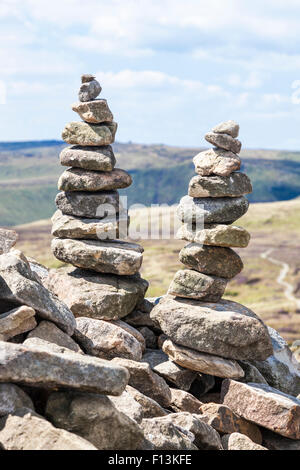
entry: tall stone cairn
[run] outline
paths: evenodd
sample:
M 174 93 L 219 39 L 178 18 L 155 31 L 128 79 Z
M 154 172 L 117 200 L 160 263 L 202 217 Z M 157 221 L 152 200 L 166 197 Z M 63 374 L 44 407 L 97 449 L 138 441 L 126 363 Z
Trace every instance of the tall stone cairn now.
M 143 260 L 143 249 L 140 245 L 119 240 L 126 237 L 129 224 L 128 212 L 123 207 L 120 201 L 118 190 L 129 187 L 132 183 L 131 176 L 124 170 L 115 168 L 116 160 L 112 147 L 117 129 L 117 125 L 105 99 L 96 99 L 102 90 L 98 81 L 91 75 L 83 75 L 81 79 L 82 83 L 79 92 L 79 101 L 71 107 L 84 121 L 68 123 L 62 133 L 63 140 L 72 146 L 63 149 L 60 155 L 60 161 L 63 166 L 68 166 L 59 179 L 57 188 L 61 191 L 56 198 L 57 210 L 52 219 L 53 226 L 52 231 L 54 238 L 51 245 L 54 256 L 59 260 L 73 265 L 76 269 L 53 270 L 47 280 L 49 288 L 69 306 L 75 316 L 83 316 L 106 320 L 114 320 L 129 315 L 143 297 L 149 284 L 138 275 Z
M 245 173 L 239 172 L 241 161 L 238 155 L 242 144 L 237 138 L 240 126 L 231 120 L 220 124 L 205 136 L 206 140 L 214 145 L 213 148 L 200 153 L 193 159 L 197 175 L 192 178 L 189 184 L 188 195 L 182 198 L 177 209 L 177 215 L 183 223 L 176 237 L 190 242 L 180 251 L 179 259 L 185 267 L 176 273 L 168 292 L 152 310 L 151 317 L 167 336 L 162 348 L 171 360 L 184 367 L 214 376 L 241 380 L 245 373 L 237 360 L 264 360 L 271 355 L 273 350 L 267 327 L 251 310 L 237 303 L 222 299 L 228 281 L 241 272 L 243 265 L 241 258 L 232 248 L 246 248 L 250 239 L 249 233 L 243 228 L 232 224 L 247 212 L 249 204 L 245 196 L 252 192 L 251 182 Z

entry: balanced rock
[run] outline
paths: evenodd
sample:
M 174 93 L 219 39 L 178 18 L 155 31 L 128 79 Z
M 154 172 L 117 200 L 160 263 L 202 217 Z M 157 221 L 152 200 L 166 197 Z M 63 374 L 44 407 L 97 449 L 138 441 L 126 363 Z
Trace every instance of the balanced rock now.
M 128 213 L 123 213 L 119 214 L 114 217 L 107 217 L 103 219 L 90 219 L 77 217 L 63 214 L 60 210 L 57 210 L 51 219 L 52 223 L 52 235 L 59 238 L 86 239 L 103 240 L 121 238 L 126 238 L 127 236 L 129 221 Z
M 104 122 L 108 122 L 113 121 L 113 115 L 111 112 L 105 99 L 97 99 L 99 100 L 88 101 L 76 103 L 72 105 L 72 110 L 78 113 L 82 120 L 86 122 L 96 124 Z
M 114 142 L 117 129 L 117 124 L 114 122 L 110 122 L 102 124 L 91 124 L 83 122 L 72 122 L 66 125 L 62 133 L 62 137 L 64 141 L 71 145 L 90 146 L 104 146 L 112 144 Z
M 244 196 L 236 198 L 193 198 L 189 196 L 184 196 L 181 200 L 177 208 L 177 216 L 181 222 L 190 224 L 197 223 L 197 225 L 204 224 L 202 225 L 219 223 L 224 224 L 231 224 L 244 215 L 248 210 L 249 206 L 249 202 Z
M 123 275 L 132 275 L 137 273 L 141 266 L 143 257 L 142 255 L 143 249 L 140 245 L 118 241 L 78 240 L 53 238 L 51 246 L 54 256 L 61 261 L 68 263 L 80 268 L 88 269 L 103 273 L 109 273 Z
M 183 429 L 173 424 L 171 421 L 164 417 L 160 418 L 144 419 L 141 424 L 145 437 L 149 441 L 153 444 L 155 450 L 197 450 L 197 447 L 192 442 L 194 435 L 190 433 L 185 433 Z
M 205 274 L 192 270 L 185 269 L 179 271 L 175 274 L 174 278 L 169 287 L 168 294 L 185 298 L 200 299 L 209 302 L 216 302 L 220 300 L 224 294 L 227 283 L 226 279 L 213 276 L 208 276 Z
M 43 450 L 98 450 L 90 442 L 76 435 L 61 429 L 56 428 L 41 416 L 27 408 L 22 408 L 0 419 L 0 442 L 5 450 L 14 450 L 19 451 L 30 450 L 34 451 Z
M 12 247 L 14 247 L 18 239 L 18 234 L 13 230 L 7 230 L 0 228 L 0 255 L 4 253 L 5 253 L 9 252 Z
M 0 383 L 0 417 L 13 413 L 20 408 L 26 408 L 34 410 L 34 406 L 32 401 L 30 397 L 19 387 L 13 384 L 7 383 Z
M 241 164 L 241 160 L 239 156 L 232 152 L 217 148 L 206 150 L 196 155 L 193 160 L 195 167 L 195 172 L 201 176 L 219 175 L 217 176 L 229 176 L 232 172 L 240 170 Z
M 224 197 L 239 197 L 251 193 L 252 189 L 251 181 L 246 174 L 240 172 L 236 172 L 228 176 L 195 176 L 190 180 L 188 192 L 189 196 L 198 198 L 207 197 L 217 198 Z
M 123 329 L 109 322 L 83 317 L 78 317 L 76 323 L 77 325 L 74 336 L 77 342 L 80 344 L 87 354 L 104 359 L 111 359 L 115 357 L 121 357 L 138 361 L 142 359 L 142 348 L 139 341 L 134 336 Z
M 30 307 L 25 306 L 21 306 L 6 313 L 0 314 L 0 340 L 7 341 L 12 338 L 18 335 L 29 331 L 36 327 L 37 324 L 35 318 L 35 311 Z
M 223 403 L 240 416 L 252 422 L 291 439 L 300 439 L 300 401 L 294 397 L 283 393 L 269 386 L 262 384 L 254 384 L 252 383 L 246 384 L 226 379 L 222 385 L 222 395 Z
M 89 271 L 77 269 L 70 267 L 57 270 L 50 270 L 49 275 L 46 281 L 46 286 L 66 304 L 76 317 L 83 316 L 97 319 L 108 320 L 114 320 L 125 317 L 131 313 L 143 297 L 148 287 L 148 282 L 142 279 L 139 274 L 132 276 L 120 276 L 105 274 L 100 274 Z
M 80 168 L 88 170 L 101 171 L 111 171 L 115 168 L 116 160 L 111 146 L 92 147 L 86 146 L 72 146 L 64 149 L 60 154 L 60 161 L 61 165 L 71 167 Z
M 143 413 L 143 418 L 152 418 L 156 417 L 165 416 L 169 413 L 165 409 L 160 406 L 156 401 L 149 397 L 143 394 L 139 391 L 129 385 L 126 388 L 126 392 L 132 396 L 138 404 L 142 407 Z
M 28 262 L 22 253 L 16 251 L 12 251 L 0 256 L 0 301 L 13 305 L 26 305 L 34 309 L 39 317 L 53 322 L 68 334 L 72 335 L 74 331 L 76 323 L 73 314 L 66 305 L 50 292 L 38 281 L 36 276 L 31 270 Z
M 176 389 L 171 388 L 171 402 L 170 407 L 173 411 L 178 412 L 187 412 L 192 413 L 199 414 L 202 403 L 190 393 L 182 390 Z
M 132 184 L 132 178 L 126 171 L 119 169 L 115 169 L 109 172 L 102 172 L 87 170 L 79 168 L 71 168 L 64 172 L 59 179 L 58 184 L 58 189 L 65 191 L 90 191 L 94 192 L 99 191 L 108 191 L 118 189 L 126 188 Z
M 128 417 L 117 409 L 109 398 L 101 395 L 73 392 L 60 392 L 51 394 L 48 400 L 46 408 L 46 415 L 56 427 L 64 429 L 70 432 L 73 432 L 92 443 L 99 450 L 134 450 L 139 446 L 143 439 L 143 434 L 136 422 Z
M 98 81 L 92 75 L 88 74 L 82 76 L 82 84 L 79 91 L 79 98 L 80 102 L 88 102 L 97 98 L 97 96 L 101 93 L 102 89 Z
M 243 268 L 243 262 L 237 253 L 230 248 L 204 245 L 196 243 L 192 243 L 185 246 L 181 251 L 179 255 L 179 261 L 188 267 L 196 270 L 206 275 L 215 276 L 227 279 L 231 279 L 241 272 Z
M 222 300 L 218 303 L 208 303 L 165 296 L 153 309 L 150 317 L 159 324 L 164 333 L 179 345 L 199 351 L 231 359 L 245 360 L 257 358 L 266 358 L 271 355 L 273 350 L 267 329 L 261 320 L 249 309 L 235 302 Z
M 228 121 L 224 122 L 223 122 L 214 127 L 212 130 L 215 133 L 225 134 L 229 135 L 234 138 L 238 137 L 239 133 L 239 126 L 235 121 L 231 120 Z
M 108 216 L 112 216 L 114 217 L 123 209 L 119 201 L 119 195 L 117 191 L 112 191 L 108 192 L 97 192 L 93 193 L 83 192 L 59 192 L 55 201 L 58 208 L 64 214 L 80 217 L 92 219 L 96 218 L 101 219 Z
M 66 388 L 91 392 L 118 395 L 122 393 L 126 386 L 128 381 L 128 372 L 124 368 L 110 362 L 96 358 L 71 352 L 66 352 L 63 354 L 43 351 L 16 344 L 4 342 L 0 342 L 0 382 L 6 382 L 19 383 L 46 389 Z
M 208 132 L 205 136 L 206 141 L 220 148 L 234 153 L 237 154 L 240 152 L 242 144 L 241 143 L 238 139 L 234 139 L 234 138 L 227 134 L 223 134 L 212 132 Z
M 195 371 L 200 372 L 214 376 L 225 378 L 239 379 L 244 376 L 243 370 L 235 360 L 230 360 L 209 354 L 201 353 L 192 349 L 177 345 L 170 340 L 168 340 L 163 343 L 162 350 L 169 356 L 171 360 L 185 368 Z
M 248 437 L 242 434 L 238 433 L 231 433 L 233 434 L 229 434 L 222 437 L 222 444 L 224 448 L 224 450 L 235 451 L 233 450 L 242 451 L 256 451 L 269 450 L 264 447 L 260 445 L 256 444 Z
M 71 351 L 82 354 L 82 351 L 78 344 L 69 336 L 57 327 L 54 323 L 46 321 L 41 321 L 38 326 L 29 333 L 27 337 L 26 341 L 30 338 L 37 338 L 41 340 L 45 341 L 70 350 Z
M 177 233 L 176 238 L 185 240 L 201 244 L 208 245 L 226 247 L 232 247 L 245 248 L 248 246 L 250 239 L 250 234 L 243 228 L 238 226 L 217 224 L 206 225 L 202 230 L 194 231 L 193 225 L 183 224 L 179 229 Z

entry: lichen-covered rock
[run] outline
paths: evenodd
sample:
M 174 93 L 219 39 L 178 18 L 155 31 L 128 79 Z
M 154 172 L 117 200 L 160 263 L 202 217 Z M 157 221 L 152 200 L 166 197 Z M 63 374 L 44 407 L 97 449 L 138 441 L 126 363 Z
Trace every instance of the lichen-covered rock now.
M 18 239 L 18 234 L 13 230 L 8 230 L 0 228 L 0 256 L 1 254 L 9 252 L 12 247 L 14 247 Z
M 116 159 L 111 146 L 99 146 L 101 147 L 93 146 L 94 147 L 86 146 L 71 146 L 64 149 L 60 154 L 60 161 L 61 165 L 71 167 L 80 168 L 88 170 L 103 171 L 112 171 L 114 168 L 116 163 Z
M 178 344 L 197 351 L 215 355 L 230 359 L 247 360 L 255 358 L 266 358 L 272 354 L 273 349 L 267 329 L 261 320 L 249 309 L 235 302 L 222 300 L 218 303 L 208 303 L 165 296 L 153 309 L 150 315 L 152 319 L 158 323 L 165 334 Z
M 185 269 L 183 270 L 177 271 L 168 289 L 168 294 L 184 298 L 199 299 L 210 302 L 216 302 L 220 300 L 224 294 L 227 283 L 226 279 L 218 277 L 205 275 L 194 270 Z
M 82 353 L 82 351 L 78 344 L 69 336 L 61 330 L 54 324 L 51 322 L 45 321 L 41 321 L 39 325 L 28 334 L 27 339 L 32 338 L 37 338 L 48 342 L 53 343 L 59 346 L 70 350 L 77 353 Z
M 206 225 L 203 229 L 196 231 L 192 225 L 183 224 L 179 229 L 176 235 L 176 239 L 181 239 L 201 244 L 208 245 L 226 247 L 233 247 L 244 248 L 248 246 L 250 239 L 250 234 L 243 228 L 238 226 L 217 224 Z
M 91 75 L 83 75 L 82 78 L 82 84 L 79 91 L 79 98 L 80 102 L 88 102 L 97 98 L 97 96 L 101 93 L 102 89 L 99 82 Z
M 104 123 L 100 124 L 91 124 L 83 122 L 72 122 L 66 125 L 62 133 L 62 139 L 69 144 L 73 145 L 88 146 L 106 146 L 111 144 L 114 142 L 117 129 L 117 123 L 113 122 Z
M 226 435 L 222 437 L 222 444 L 224 448 L 224 450 L 235 451 L 233 450 L 242 451 L 256 451 L 269 450 L 262 446 L 254 443 L 249 437 L 239 433 L 231 433 L 233 434 Z
M 0 417 L 13 413 L 17 410 L 21 408 L 26 408 L 34 410 L 34 406 L 32 401 L 30 397 L 19 387 L 13 384 L 9 383 L 0 383 Z
M 193 160 L 195 167 L 195 172 L 201 176 L 217 175 L 218 176 L 229 176 L 232 172 L 240 170 L 241 164 L 241 160 L 239 156 L 232 152 L 217 148 L 206 150 L 196 155 Z
M 52 251 L 55 257 L 61 261 L 72 264 L 74 266 L 81 268 L 93 270 L 97 272 L 104 273 L 124 275 L 133 275 L 137 273 L 141 266 L 143 257 L 142 255 L 143 249 L 140 245 L 119 241 L 80 240 L 64 239 L 54 238 L 51 245 Z
M 240 151 L 242 146 L 241 142 L 237 139 L 235 139 L 229 135 L 227 134 L 222 134 L 214 132 L 208 132 L 205 136 L 206 141 L 214 145 L 219 148 L 238 154 Z
M 15 309 L 9 311 L 0 315 L 0 340 L 7 341 L 12 338 L 18 335 L 29 331 L 36 327 L 35 312 L 31 307 L 22 306 Z
M 230 249 L 232 248 L 203 245 L 196 243 L 190 243 L 181 250 L 179 256 L 179 260 L 186 266 L 207 275 L 216 276 L 220 278 L 231 279 L 241 272 L 243 268 L 243 263 L 239 255 L 234 250 Z
M 203 228 L 205 224 L 231 224 L 244 215 L 248 210 L 249 206 L 249 202 L 244 196 L 235 198 L 193 198 L 187 195 L 182 198 L 176 210 L 179 220 L 185 223 L 192 224 L 196 223 L 199 230 Z
M 97 100 L 74 103 L 72 106 L 72 111 L 77 112 L 83 121 L 96 124 L 104 122 L 108 122 L 113 121 L 113 115 L 108 106 L 106 99 L 99 99 Z
M 234 138 L 238 137 L 239 133 L 239 126 L 234 120 L 231 120 L 220 123 L 212 129 L 212 132 L 217 133 L 223 134 L 227 134 Z
M 55 426 L 77 434 L 90 442 L 100 450 L 133 450 L 137 449 L 143 439 L 143 434 L 137 423 L 116 408 L 113 403 L 108 397 L 92 394 L 73 392 L 60 392 L 51 394 L 48 400 L 46 410 L 46 415 Z
M 207 197 L 217 198 L 224 197 L 239 197 L 248 194 L 252 192 L 252 187 L 251 182 L 247 175 L 236 171 L 229 176 L 201 176 L 199 175 L 195 176 L 190 180 L 188 192 L 189 196 L 198 198 Z
M 129 187 L 132 183 L 132 178 L 126 171 L 119 169 L 114 169 L 109 172 L 102 172 L 82 169 L 80 168 L 71 168 L 64 171 L 64 172 L 60 177 L 58 183 L 58 189 L 64 191 L 86 191 L 90 192 L 105 191 L 109 191 L 117 189 L 121 189 Z
M 49 275 L 46 281 L 46 286 L 66 304 L 76 317 L 82 316 L 104 320 L 115 320 L 125 317 L 131 313 L 139 302 L 143 299 L 148 286 L 148 282 L 141 278 L 139 274 L 132 276 L 119 276 L 107 274 L 98 274 L 91 271 L 71 268 L 50 270 Z
M 93 193 L 83 192 L 59 192 L 55 201 L 58 208 L 64 214 L 91 219 L 102 219 L 110 216 L 115 217 L 120 212 L 122 212 L 123 208 L 119 200 L 119 195 L 117 191 L 112 191 L 108 192 L 97 192 Z

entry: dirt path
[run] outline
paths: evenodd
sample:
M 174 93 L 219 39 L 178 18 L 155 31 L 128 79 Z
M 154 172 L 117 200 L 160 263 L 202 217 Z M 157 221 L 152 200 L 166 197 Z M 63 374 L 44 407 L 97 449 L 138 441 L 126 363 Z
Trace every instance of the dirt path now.
M 300 310 L 300 299 L 297 299 L 293 293 L 294 289 L 293 285 L 284 280 L 285 279 L 290 269 L 290 267 L 287 263 L 274 259 L 276 258 L 270 257 L 270 255 L 274 249 L 272 248 L 261 254 L 262 258 L 267 260 L 274 264 L 282 267 L 279 274 L 277 278 L 277 283 L 285 288 L 284 292 L 287 299 L 292 302 L 296 304 L 298 310 L 299 308 Z

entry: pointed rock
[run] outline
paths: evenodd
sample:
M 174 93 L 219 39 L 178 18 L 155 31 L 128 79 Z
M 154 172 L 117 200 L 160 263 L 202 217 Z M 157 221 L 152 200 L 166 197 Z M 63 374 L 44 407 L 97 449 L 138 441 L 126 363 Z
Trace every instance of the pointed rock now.
M 219 124 L 212 129 L 212 132 L 217 133 L 230 135 L 231 137 L 236 138 L 238 137 L 240 128 L 238 124 L 234 121 L 232 120 L 228 120 L 230 121 L 223 122 Z

